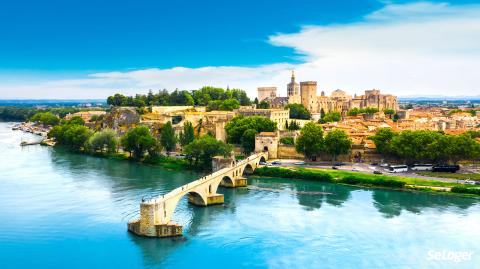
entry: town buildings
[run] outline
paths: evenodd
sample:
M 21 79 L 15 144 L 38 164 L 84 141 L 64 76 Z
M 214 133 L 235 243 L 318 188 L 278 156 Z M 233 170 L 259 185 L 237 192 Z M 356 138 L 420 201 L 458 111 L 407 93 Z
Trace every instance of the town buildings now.
M 258 100 L 268 102 L 272 108 L 281 108 L 289 104 L 301 104 L 307 108 L 312 114 L 326 113 L 331 112 L 339 112 L 345 115 L 348 110 L 355 108 L 361 109 L 368 108 L 376 108 L 380 110 L 392 109 L 398 110 L 397 97 L 389 94 L 381 94 L 379 90 L 366 90 L 363 95 L 347 95 L 343 90 L 335 90 L 330 96 L 326 96 L 323 90 L 319 97 L 317 94 L 317 81 L 306 81 L 298 83 L 295 80 L 295 75 L 292 71 L 291 81 L 287 85 L 287 97 L 281 97 L 277 96 L 277 91 L 276 87 L 258 87 Z

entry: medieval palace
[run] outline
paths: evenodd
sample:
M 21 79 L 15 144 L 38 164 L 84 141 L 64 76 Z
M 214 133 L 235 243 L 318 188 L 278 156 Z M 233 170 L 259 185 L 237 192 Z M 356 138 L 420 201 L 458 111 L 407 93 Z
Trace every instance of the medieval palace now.
M 368 107 L 377 108 L 380 110 L 391 109 L 397 110 L 397 97 L 389 94 L 381 94 L 379 90 L 366 90 L 364 95 L 357 96 L 356 93 L 353 97 L 340 90 L 336 90 L 332 92 L 331 96 L 326 96 L 323 90 L 320 96 L 317 96 L 317 81 L 312 81 L 296 82 L 294 72 L 292 71 L 291 81 L 287 85 L 287 97 L 277 97 L 277 87 L 258 87 L 258 102 L 265 101 L 270 104 L 270 108 L 281 108 L 288 104 L 301 104 L 309 110 L 312 115 L 321 113 L 336 112 L 345 113 L 349 110 L 355 108 L 363 109 Z

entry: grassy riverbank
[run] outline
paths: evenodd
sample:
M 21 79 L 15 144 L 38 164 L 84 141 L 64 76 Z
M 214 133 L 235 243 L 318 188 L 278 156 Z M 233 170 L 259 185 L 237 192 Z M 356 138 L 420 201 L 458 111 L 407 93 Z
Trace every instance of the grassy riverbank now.
M 153 158 L 149 158 L 137 159 L 130 157 L 128 153 L 124 152 L 110 153 L 102 152 L 94 152 L 94 153 L 82 151 L 77 152 L 73 152 L 59 146 L 56 146 L 57 149 L 60 148 L 71 153 L 75 153 L 80 154 L 87 155 L 95 157 L 126 161 L 138 163 L 148 165 L 159 166 L 166 169 L 177 171 L 191 170 L 193 171 L 198 169 L 190 165 L 187 160 L 168 156 L 157 156 Z
M 366 187 L 378 187 L 396 189 L 427 191 L 454 194 L 452 193 L 470 196 L 480 196 L 480 189 L 474 186 L 461 184 L 414 178 L 400 176 L 382 175 L 369 174 L 363 173 L 344 171 L 319 169 L 313 168 L 291 168 L 269 167 L 263 167 L 255 170 L 255 175 L 261 176 L 302 179 L 351 185 Z
M 419 175 L 434 177 L 438 177 L 445 178 L 463 180 L 469 179 L 476 180 L 480 180 L 480 174 L 472 174 L 474 173 L 466 174 L 457 173 L 439 172 L 430 172 L 426 171 L 424 172 L 418 172 Z

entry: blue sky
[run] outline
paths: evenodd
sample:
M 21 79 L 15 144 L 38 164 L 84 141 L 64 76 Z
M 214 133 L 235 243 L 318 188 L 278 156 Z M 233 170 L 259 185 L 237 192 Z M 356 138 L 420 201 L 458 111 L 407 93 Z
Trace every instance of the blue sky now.
M 435 94 L 451 95 L 453 90 L 463 94 L 478 90 L 477 81 L 463 75 L 443 84 L 456 85 L 462 89 L 453 89 L 450 85 L 435 91 L 442 83 L 429 85 L 428 81 L 420 80 L 416 85 L 414 77 L 411 84 L 405 85 L 404 78 L 396 73 L 405 71 L 405 63 L 401 64 L 391 55 L 375 54 L 376 64 L 401 67 L 386 74 L 380 73 L 378 79 L 367 75 L 377 71 L 363 66 L 354 71 L 348 68 L 373 57 L 364 58 L 366 50 L 386 51 L 396 45 L 387 43 L 382 47 L 366 47 L 356 51 L 355 43 L 362 44 L 365 40 L 353 39 L 349 29 L 355 28 L 353 33 L 363 33 L 366 37 L 379 26 L 392 25 L 395 31 L 402 25 L 401 33 L 408 33 L 408 24 L 413 29 L 425 20 L 441 25 L 452 20 L 459 23 L 463 18 L 477 17 L 478 1 L 431 1 L 427 2 L 407 1 L 344 0 L 328 1 L 243 0 L 239 1 L 109 1 L 73 1 L 32 1 L 3 1 L 0 7 L 0 98 L 66 98 L 103 97 L 115 91 L 127 93 L 142 92 L 152 89 L 196 88 L 207 85 L 243 87 L 254 97 L 255 87 L 267 84 L 282 87 L 288 80 L 287 73 L 292 69 L 298 70 L 300 79 L 318 80 L 327 92 L 340 88 L 353 92 L 359 92 L 369 88 L 386 87 L 385 91 L 407 95 L 425 91 L 424 95 Z M 422 58 L 419 64 L 428 64 L 429 59 L 437 59 L 445 54 L 455 67 L 466 68 L 464 58 L 476 59 L 478 53 L 467 35 L 479 34 L 476 21 L 471 26 L 467 19 L 469 33 L 455 37 L 466 40 L 447 47 L 440 46 L 436 54 L 431 54 L 422 47 L 426 40 L 420 41 L 417 47 L 408 42 L 400 48 L 410 59 L 417 59 L 420 51 Z M 326 65 L 330 65 L 337 75 L 345 70 L 344 76 L 336 77 L 325 71 Z M 432 37 L 434 41 L 450 43 L 448 39 L 436 40 L 440 33 Z M 453 28 L 444 34 L 456 33 Z M 421 70 L 427 69 L 433 65 L 424 65 Z M 385 15 L 389 18 L 380 18 L 375 14 Z M 455 83 L 457 79 L 463 81 L 462 85 Z M 389 28 L 379 34 L 390 33 Z M 459 52 L 472 55 L 454 55 Z M 330 62 L 334 58 L 342 62 Z M 384 58 L 392 59 L 385 63 Z M 340 33 L 333 36 L 330 32 Z M 364 80 L 358 77 L 369 77 Z

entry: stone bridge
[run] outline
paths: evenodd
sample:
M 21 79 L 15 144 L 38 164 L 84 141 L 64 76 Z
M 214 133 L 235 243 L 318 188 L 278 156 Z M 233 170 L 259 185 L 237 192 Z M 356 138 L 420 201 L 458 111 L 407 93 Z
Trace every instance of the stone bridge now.
M 140 207 L 140 219 L 135 220 L 128 222 L 128 230 L 138 235 L 153 237 L 160 237 L 177 236 L 182 234 L 182 226 L 172 222 L 171 219 L 177 205 L 181 198 L 188 194 L 188 201 L 193 204 L 201 206 L 206 206 L 216 204 L 221 204 L 225 201 L 223 194 L 216 193 L 219 185 L 226 187 L 244 187 L 248 184 L 244 175 L 251 173 L 259 166 L 261 162 L 265 162 L 268 158 L 268 152 L 260 152 L 254 154 L 243 160 L 239 161 L 230 161 L 212 173 L 175 189 L 166 194 L 150 200 L 141 202 Z

